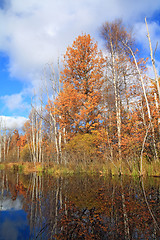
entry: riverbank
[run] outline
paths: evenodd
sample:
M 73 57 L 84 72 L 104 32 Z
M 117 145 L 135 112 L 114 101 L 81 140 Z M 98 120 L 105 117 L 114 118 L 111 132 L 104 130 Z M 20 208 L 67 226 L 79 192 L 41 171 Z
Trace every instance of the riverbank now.
M 39 172 L 37 173 L 45 172 L 49 174 L 58 175 L 63 175 L 67 174 L 71 175 L 75 173 L 80 173 L 80 174 L 84 173 L 91 174 L 99 174 L 100 176 L 111 175 L 119 175 L 120 173 L 120 168 L 118 163 L 114 163 L 110 162 L 106 164 L 97 164 L 99 163 L 93 164 L 91 163 L 87 165 L 88 166 L 82 164 L 76 165 L 66 165 L 68 166 L 53 164 L 54 163 L 46 164 L 39 163 L 23 162 L 13 163 L 9 162 L 11 163 L 0 163 L 0 169 L 6 169 L 8 170 L 22 172 L 28 174 L 34 172 Z M 122 173 L 123 175 L 134 176 L 141 176 L 139 175 L 148 176 L 160 177 L 160 162 L 158 161 L 159 162 L 145 163 L 143 165 L 142 175 L 140 173 L 138 166 L 132 166 L 132 168 L 127 166 L 122 166 Z

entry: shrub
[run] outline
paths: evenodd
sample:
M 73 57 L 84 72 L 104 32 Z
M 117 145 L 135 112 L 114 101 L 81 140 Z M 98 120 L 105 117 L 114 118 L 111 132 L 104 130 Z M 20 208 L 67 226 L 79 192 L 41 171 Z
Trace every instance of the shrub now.
M 70 161 L 75 162 L 78 164 L 82 162 L 86 164 L 94 161 L 98 158 L 99 154 L 99 150 L 97 142 L 97 137 L 95 134 L 91 134 L 85 133 L 87 134 L 78 134 L 72 139 L 69 142 L 66 146 L 65 149 L 67 153 L 69 160 Z

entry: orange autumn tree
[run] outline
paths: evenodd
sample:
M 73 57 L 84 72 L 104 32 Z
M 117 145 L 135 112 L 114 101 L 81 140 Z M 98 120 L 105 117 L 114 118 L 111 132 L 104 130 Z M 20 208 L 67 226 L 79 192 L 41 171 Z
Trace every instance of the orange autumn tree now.
M 57 98 L 56 103 L 56 113 L 59 117 L 59 121 L 61 129 L 65 129 L 68 138 L 69 137 L 73 136 L 77 133 L 90 133 L 98 128 L 101 122 L 101 103 L 102 95 L 103 73 L 104 60 L 101 52 L 99 51 L 96 43 L 94 43 L 89 34 L 84 34 L 77 37 L 70 48 L 69 46 L 64 57 L 64 68 L 61 74 L 61 80 L 63 84 L 63 89 Z

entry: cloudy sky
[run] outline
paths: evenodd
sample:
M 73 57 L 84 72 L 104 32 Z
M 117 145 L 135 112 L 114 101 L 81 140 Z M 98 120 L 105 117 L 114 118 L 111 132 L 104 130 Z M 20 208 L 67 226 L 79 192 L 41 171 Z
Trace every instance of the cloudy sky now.
M 144 21 L 145 15 L 147 19 L 152 40 L 153 48 L 160 37 L 160 0 L 136 0 L 132 1 L 128 0 L 47 0 L 0 0 L 0 116 L 7 116 L 7 124 L 14 126 L 17 124 L 21 125 L 27 117 L 30 110 L 30 100 L 34 90 L 40 86 L 43 69 L 46 64 L 52 62 L 56 64 L 58 57 L 62 58 L 67 46 L 72 44 L 73 40 L 79 35 L 83 33 L 89 33 L 99 44 L 102 47 L 99 37 L 99 29 L 105 21 L 112 21 L 117 18 L 122 18 L 126 25 L 132 27 L 139 45 L 144 53 L 149 56 L 149 52 Z M 159 55 L 158 50 L 156 55 Z M 159 64 L 158 59 L 156 64 Z

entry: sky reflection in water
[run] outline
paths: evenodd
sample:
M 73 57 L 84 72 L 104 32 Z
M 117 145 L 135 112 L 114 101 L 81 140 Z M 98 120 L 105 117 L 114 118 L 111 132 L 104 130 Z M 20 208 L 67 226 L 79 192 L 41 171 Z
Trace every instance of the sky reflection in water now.
M 27 215 L 24 210 L 15 210 L 14 209 L 10 210 L 0 211 L 0 239 L 7 240 L 16 240 L 25 239 L 29 239 L 30 229 L 27 218 Z

